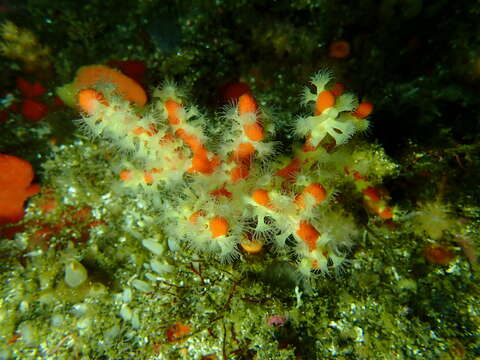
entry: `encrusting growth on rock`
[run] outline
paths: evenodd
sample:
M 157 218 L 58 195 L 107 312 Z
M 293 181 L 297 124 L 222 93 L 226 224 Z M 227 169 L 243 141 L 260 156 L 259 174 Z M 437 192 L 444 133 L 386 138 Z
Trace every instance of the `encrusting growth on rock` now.
M 14 156 L 4 154 L 0 154 L 0 224 L 12 223 L 20 221 L 23 217 L 24 211 L 24 202 L 30 197 L 36 194 L 41 190 L 39 184 L 31 184 L 34 177 L 33 169 L 30 163 L 24 160 Z

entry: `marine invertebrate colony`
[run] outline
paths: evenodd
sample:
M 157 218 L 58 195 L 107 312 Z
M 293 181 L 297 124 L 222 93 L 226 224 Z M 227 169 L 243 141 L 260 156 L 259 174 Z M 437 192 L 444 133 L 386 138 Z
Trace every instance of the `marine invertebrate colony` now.
M 33 169 L 30 163 L 24 160 L 14 156 L 4 154 L 0 154 L 0 225 L 6 223 L 17 222 L 23 218 L 24 208 L 24 203 L 27 199 L 40 191 L 40 186 L 37 184 L 31 184 L 34 177 Z
M 359 104 L 354 95 L 344 92 L 332 82 L 332 75 L 327 71 L 321 71 L 311 79 L 315 92 L 308 88 L 304 91 L 303 104 L 313 107 L 314 115 L 296 118 L 296 134 L 306 138 L 305 144 L 296 150 L 293 158 L 286 161 L 275 158 L 274 120 L 266 110 L 260 108 L 251 93 L 242 94 L 238 101 L 224 110 L 216 131 L 210 131 L 211 137 L 207 136 L 210 123 L 194 106 L 189 105 L 186 95 L 174 85 L 168 83 L 153 92 L 151 105 L 146 110 L 135 107 L 124 99 L 125 89 L 116 89 L 115 81 L 97 81 L 80 88 L 77 99 L 84 112 L 82 127 L 93 137 L 108 138 L 122 154 L 121 159 L 114 165 L 123 188 L 151 193 L 152 203 L 159 208 L 159 219 L 171 243 L 184 243 L 200 252 L 213 255 L 226 262 L 238 257 L 243 243 L 247 252 L 254 242 L 257 249 L 267 243 L 278 249 L 292 248 L 300 273 L 306 276 L 339 268 L 345 257 L 345 250 L 351 245 L 358 228 L 353 218 L 335 198 L 336 188 L 341 184 L 356 182 L 356 187 L 368 197 L 375 193 L 375 212 L 388 219 L 392 214 L 367 178 L 372 176 L 379 182 L 383 174 L 374 174 L 376 167 L 371 164 L 381 162 L 374 154 L 379 152 L 358 143 L 355 149 L 340 146 L 348 141 L 354 133 L 365 130 L 368 126 L 367 116 L 372 109 L 367 103 Z M 150 239 L 147 247 L 154 249 L 157 244 Z

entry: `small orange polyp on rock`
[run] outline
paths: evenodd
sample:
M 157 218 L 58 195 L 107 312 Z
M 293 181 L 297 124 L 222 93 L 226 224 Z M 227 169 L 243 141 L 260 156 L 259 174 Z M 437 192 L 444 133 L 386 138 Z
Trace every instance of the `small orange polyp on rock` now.
M 249 170 L 248 167 L 242 164 L 241 164 L 231 169 L 230 174 L 230 180 L 233 182 L 235 182 L 239 180 L 247 178 L 249 174 Z
M 296 205 L 300 207 L 301 208 L 306 208 L 305 200 L 306 194 L 311 195 L 314 199 L 314 203 L 313 205 L 315 206 L 323 202 L 326 198 L 326 191 L 325 189 L 322 185 L 318 183 L 314 183 L 306 187 L 301 194 L 297 197 L 295 201 Z
M 377 189 L 371 186 L 368 187 L 362 191 L 365 196 L 368 197 L 368 200 L 374 203 L 376 203 L 380 201 L 380 197 L 379 193 Z
M 232 193 L 228 191 L 225 187 L 221 187 L 221 188 L 215 190 L 210 193 L 210 195 L 217 197 L 221 196 L 225 196 L 227 198 L 232 198 Z
M 131 180 L 132 176 L 132 171 L 128 170 L 122 170 L 119 175 L 120 179 L 123 181 L 127 181 Z
M 180 107 L 181 109 L 181 104 L 176 102 L 173 100 L 167 100 L 165 103 L 165 107 L 167 111 L 169 124 L 172 125 L 178 125 L 180 124 L 180 120 L 178 117 L 177 112 Z
M 187 326 L 189 325 L 182 323 L 178 322 L 170 326 L 166 331 L 166 336 L 168 341 L 171 342 L 175 342 L 180 340 L 191 332 L 190 326 Z
M 154 183 L 154 179 L 153 174 L 157 174 L 163 172 L 161 171 L 163 170 L 154 168 L 155 169 L 148 170 L 144 172 L 144 181 L 145 183 L 150 185 Z
M 262 126 L 262 125 L 257 122 L 256 123 L 248 125 L 244 125 L 244 130 L 245 134 L 249 140 L 254 141 L 262 141 L 264 138 L 264 130 Z
M 259 205 L 269 208 L 271 208 L 270 200 L 269 196 L 268 191 L 267 191 L 263 189 L 256 189 L 252 194 L 252 199 Z
M 352 115 L 357 118 L 362 119 L 368 116 L 372 113 L 373 109 L 373 104 L 370 102 L 367 101 L 360 103 L 358 107 L 353 113 Z
M 262 242 L 258 240 L 253 240 L 245 239 L 240 242 L 241 249 L 242 248 L 246 253 L 251 254 L 257 254 L 261 252 L 263 248 L 263 244 Z
M 307 136 L 306 140 L 302 147 L 302 151 L 305 152 L 311 152 L 316 150 L 318 148 L 314 146 L 310 143 L 311 136 Z
M 310 251 L 312 251 L 316 249 L 316 242 L 320 234 L 311 224 L 306 221 L 301 221 L 299 227 L 296 232 L 296 233 L 305 243 L 308 247 Z
M 201 210 L 197 210 L 199 211 L 194 212 L 189 218 L 190 223 L 194 225 L 196 225 L 198 221 L 198 218 L 201 217 L 205 216 L 205 212 Z
M 293 159 L 292 161 L 282 168 L 275 173 L 276 176 L 279 176 L 285 179 L 290 179 L 294 178 L 297 173 L 301 170 L 301 164 L 300 160 L 296 159 Z
M 315 108 L 315 115 L 319 115 L 325 110 L 335 105 L 335 97 L 332 91 L 327 90 L 323 90 L 325 91 L 320 92 L 317 98 Z
M 206 151 L 203 146 L 199 139 L 195 136 L 193 135 L 189 135 L 184 129 L 180 128 L 175 131 L 176 135 L 183 140 L 186 145 L 190 147 L 191 151 L 195 153 L 201 151 Z
M 191 172 L 198 172 L 204 174 L 211 174 L 215 169 L 219 162 L 218 158 L 213 158 L 212 160 L 208 159 L 208 155 L 207 150 L 203 149 L 193 153 L 192 161 L 192 165 Z
M 379 212 L 378 215 L 382 218 L 386 220 L 393 218 L 393 210 L 391 208 L 387 207 Z
M 246 161 L 250 160 L 250 159 L 253 155 L 255 151 L 255 147 L 249 142 L 242 142 L 235 151 L 234 154 L 234 161 L 240 161 L 238 162 Z
M 347 41 L 343 40 L 336 40 L 331 43 L 329 49 L 329 56 L 335 58 L 339 59 L 348 57 L 350 54 L 350 45 Z
M 241 116 L 248 113 L 257 114 L 258 106 L 255 100 L 251 94 L 247 93 L 240 96 L 239 101 L 237 106 L 239 115 Z M 258 120 L 252 124 L 247 124 L 243 126 L 245 134 L 249 140 L 254 141 L 262 141 L 264 138 L 264 130 L 262 125 Z
M 455 259 L 455 255 L 453 251 L 450 247 L 437 243 L 432 244 L 428 245 L 424 248 L 424 255 L 428 262 L 439 265 L 446 265 L 450 263 Z
M 81 90 L 78 94 L 78 104 L 82 110 L 89 114 L 93 114 L 99 104 L 104 104 L 102 105 L 108 106 L 109 104 L 105 99 L 102 93 L 93 89 L 88 88 Z
M 226 219 L 217 215 L 209 220 L 209 226 L 212 237 L 215 238 L 227 235 L 229 229 L 229 225 Z
M 257 103 L 253 97 L 250 93 L 245 93 L 239 97 L 238 108 L 239 114 L 242 115 L 246 113 L 255 113 L 258 109 Z
M 341 83 L 337 83 L 339 82 L 335 83 L 331 91 L 334 96 L 337 97 L 342 95 L 345 91 L 345 86 Z

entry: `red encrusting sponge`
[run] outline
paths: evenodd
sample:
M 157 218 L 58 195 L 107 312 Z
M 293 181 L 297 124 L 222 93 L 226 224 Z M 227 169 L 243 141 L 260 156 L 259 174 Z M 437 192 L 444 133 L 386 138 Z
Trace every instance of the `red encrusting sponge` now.
M 12 223 L 20 221 L 23 217 L 24 211 L 24 202 L 31 196 L 37 194 L 40 190 L 39 184 L 31 184 L 34 176 L 33 168 L 30 163 L 20 158 L 13 156 L 4 154 L 0 154 L 0 224 Z

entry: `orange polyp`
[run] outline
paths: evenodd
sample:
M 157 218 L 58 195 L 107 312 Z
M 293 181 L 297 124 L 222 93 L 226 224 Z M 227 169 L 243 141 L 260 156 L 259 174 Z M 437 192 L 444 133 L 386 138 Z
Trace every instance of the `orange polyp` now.
M 246 125 L 243 126 L 244 131 L 249 140 L 254 141 L 260 141 L 264 139 L 264 130 L 261 124 L 257 122 L 252 124 Z
M 210 173 L 214 171 L 216 167 L 220 164 L 221 161 L 219 157 L 217 156 L 215 156 L 210 162 L 211 171 Z
M 250 254 L 257 254 L 261 251 L 263 247 L 263 243 L 261 241 L 257 240 L 250 240 L 247 238 L 243 240 L 240 243 L 241 248 L 247 253 Z
M 199 210 L 195 212 L 189 217 L 189 222 L 194 225 L 196 225 L 199 217 L 202 216 L 202 217 L 206 215 L 204 211 L 200 210 Z
M 132 171 L 130 170 L 122 170 L 119 175 L 120 179 L 123 181 L 127 181 L 131 180 L 132 176 Z
M 261 189 L 256 189 L 252 194 L 252 199 L 259 205 L 266 207 L 271 207 L 269 195 L 267 190 Z
M 304 203 L 306 193 L 307 194 L 309 194 L 314 197 L 315 201 L 314 205 L 318 205 L 326 199 L 326 191 L 324 187 L 320 184 L 319 183 L 315 183 L 306 187 L 303 191 L 301 195 L 299 195 L 295 201 L 296 205 L 302 208 L 306 207 L 305 201 Z
M 455 255 L 453 251 L 450 247 L 437 243 L 432 244 L 428 245 L 424 248 L 424 256 L 426 257 L 427 261 L 433 264 L 444 265 L 451 263 L 455 259 Z
M 249 142 L 244 142 L 239 144 L 238 148 L 235 150 L 234 155 L 234 160 L 237 162 L 248 161 L 252 157 L 254 152 L 255 152 L 255 147 Z
M 166 336 L 168 341 L 171 342 L 175 342 L 181 340 L 182 338 L 187 336 L 191 331 L 190 326 L 187 326 L 189 325 L 182 323 L 178 322 L 169 327 L 166 331 Z
M 350 45 L 347 41 L 343 40 L 336 40 L 331 43 L 329 49 L 329 56 L 331 57 L 340 59 L 341 58 L 345 58 L 349 56 L 350 54 Z
M 158 132 L 158 131 L 155 124 L 154 123 L 150 123 L 148 127 L 149 127 L 149 131 L 153 134 L 157 134 Z
M 211 192 L 209 193 L 213 196 L 224 196 L 228 198 L 232 198 L 232 193 L 228 191 L 225 187 L 224 185 L 223 187 L 222 187 Z
M 309 251 L 312 251 L 316 249 L 316 242 L 320 234 L 311 224 L 306 221 L 301 221 L 299 227 L 296 232 L 297 235 L 305 242 L 309 249 Z
M 303 153 L 304 152 L 308 152 L 315 151 L 316 149 L 316 147 L 312 145 L 310 141 L 311 137 L 312 136 L 308 136 L 302 148 Z
M 380 201 L 380 197 L 379 193 L 377 189 L 371 186 L 368 187 L 362 191 L 365 196 L 368 197 L 368 200 L 374 203 L 376 203 Z
M 212 237 L 215 238 L 227 235 L 229 229 L 229 225 L 226 219 L 217 215 L 209 220 L 209 226 Z
M 211 174 L 219 163 L 219 159 L 215 158 L 211 160 L 208 159 L 207 153 L 208 153 L 206 149 L 202 148 L 202 149 L 194 153 L 192 160 L 192 170 L 199 172 L 203 174 Z
M 312 195 L 315 199 L 315 205 L 317 205 L 324 201 L 327 196 L 327 192 L 323 186 L 320 184 L 316 183 L 314 184 L 308 185 L 303 191 L 304 194 L 308 194 Z
M 133 134 L 136 135 L 140 135 L 146 132 L 146 129 L 142 127 L 135 127 L 132 131 Z
M 289 179 L 295 176 L 296 173 L 300 171 L 300 160 L 296 159 L 293 159 L 290 163 L 281 169 L 276 172 L 275 175 L 279 176 L 285 179 Z
M 172 134 L 165 134 L 159 142 L 160 145 L 165 145 L 174 141 L 174 138 Z
M 147 134 L 149 136 L 153 136 L 153 134 L 152 132 L 148 130 L 143 127 L 139 126 L 140 127 L 137 127 L 132 130 L 133 134 L 137 135 L 138 136 L 143 134 Z
M 331 91 L 334 96 L 337 97 L 341 95 L 345 92 L 345 86 L 341 83 L 335 83 L 332 90 Z
M 152 174 L 156 173 L 157 174 L 162 172 L 162 169 L 153 168 L 150 170 L 148 170 L 144 172 L 144 181 L 148 184 L 150 185 L 154 183 L 154 179 L 152 175 Z
M 378 213 L 379 216 L 387 220 L 392 218 L 393 216 L 393 212 L 391 208 L 386 208 L 384 209 Z
M 186 145 L 190 147 L 190 148 L 194 153 L 196 152 L 205 150 L 206 151 L 207 150 L 203 148 L 203 145 L 197 137 L 193 135 L 188 134 L 184 129 L 181 128 L 176 130 L 175 134 L 183 140 Z
M 249 170 L 248 167 L 241 164 L 231 169 L 230 174 L 230 178 L 232 182 L 235 182 L 241 179 L 247 178 L 249 174 Z
M 357 181 L 366 181 L 366 178 L 359 173 L 358 171 L 354 171 L 353 174 L 354 179 Z
M 192 162 L 192 166 L 193 170 L 202 173 L 208 173 L 211 171 L 210 162 L 207 156 L 207 152 L 203 150 L 202 151 L 198 151 L 193 155 Z
M 172 100 L 167 100 L 165 103 L 165 107 L 167 111 L 169 124 L 172 125 L 177 125 L 180 123 L 180 119 L 177 114 L 179 108 L 181 108 L 181 104 L 176 102 Z
M 109 104 L 105 99 L 102 93 L 93 89 L 82 89 L 78 94 L 78 103 L 81 109 L 87 113 L 87 114 L 92 115 L 96 108 L 99 103 L 104 104 L 102 105 L 108 106 Z
M 335 105 L 335 97 L 332 91 L 327 90 L 323 90 L 325 91 L 320 92 L 317 98 L 316 102 L 315 111 L 315 115 L 319 115 L 325 110 Z
M 368 116 L 372 113 L 373 109 L 373 104 L 370 102 L 367 101 L 360 103 L 357 109 L 353 112 L 353 116 L 357 118 L 362 119 Z
M 256 102 L 252 95 L 248 93 L 245 93 L 239 97 L 238 108 L 239 115 L 242 115 L 246 113 L 254 113 L 257 111 L 258 107 Z

